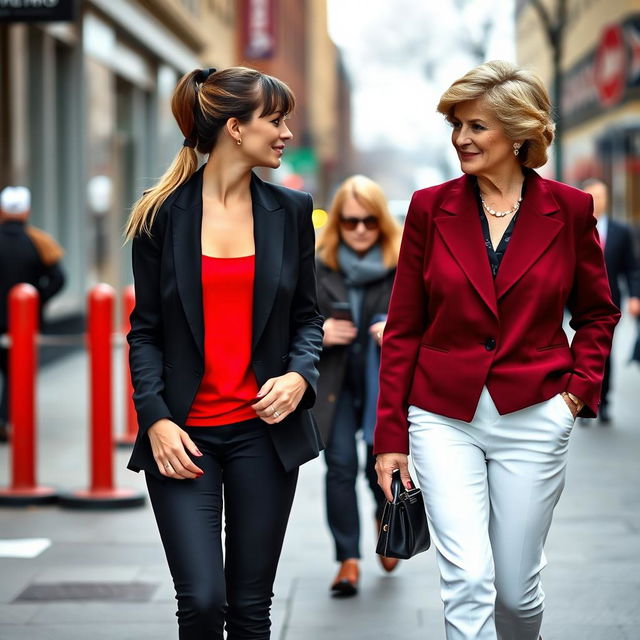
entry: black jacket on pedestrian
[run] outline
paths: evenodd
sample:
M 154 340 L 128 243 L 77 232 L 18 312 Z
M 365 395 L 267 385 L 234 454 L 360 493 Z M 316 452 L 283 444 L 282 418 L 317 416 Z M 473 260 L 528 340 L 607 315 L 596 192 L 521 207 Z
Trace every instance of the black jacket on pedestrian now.
M 146 431 L 157 419 L 168 418 L 183 427 L 204 373 L 204 328 L 201 273 L 202 167 L 185 183 L 176 189 L 160 207 L 151 229 L 151 237 L 142 233 L 133 240 L 133 264 L 136 298 L 128 340 L 130 347 L 130 365 L 139 430 L 128 468 L 135 471 L 145 470 L 160 478 Z M 280 423 L 269 426 L 269 433 L 285 469 L 290 470 L 317 456 L 323 445 L 310 409 L 314 404 L 318 373 L 316 366 L 322 346 L 322 319 L 317 308 L 314 257 L 314 232 L 311 220 L 312 204 L 310 195 L 264 182 L 254 174 L 250 180 L 254 222 L 255 267 L 252 354 L 252 366 L 259 388 L 269 379 L 293 371 L 300 373 L 310 384 L 297 409 Z
M 318 385 L 318 398 L 314 411 L 324 442 L 328 442 L 334 418 L 336 403 L 345 382 L 348 366 L 351 346 L 337 345 L 323 348 L 318 367 L 320 374 Z M 374 316 L 387 314 L 396 269 L 391 269 L 383 279 L 366 285 L 363 299 L 361 329 L 358 334 L 356 349 L 364 358 L 369 338 L 368 328 L 373 322 Z M 318 285 L 318 302 L 321 314 L 327 318 L 331 317 L 332 302 L 348 302 L 348 294 L 343 274 L 330 268 L 319 259 L 316 266 Z
M 41 311 L 47 301 L 52 297 L 63 287 L 65 279 L 59 264 L 46 265 L 41 258 L 33 242 L 27 232 L 26 222 L 9 219 L 0 224 L 0 334 L 6 332 L 8 327 L 8 295 L 11 288 L 18 283 L 29 283 L 37 289 L 40 297 Z
M 620 278 L 624 278 L 626 282 L 628 295 L 632 297 L 640 297 L 640 268 L 636 257 L 630 228 L 624 224 L 609 218 L 604 249 L 604 256 L 611 292 L 612 300 L 616 306 L 620 308 L 621 301 Z

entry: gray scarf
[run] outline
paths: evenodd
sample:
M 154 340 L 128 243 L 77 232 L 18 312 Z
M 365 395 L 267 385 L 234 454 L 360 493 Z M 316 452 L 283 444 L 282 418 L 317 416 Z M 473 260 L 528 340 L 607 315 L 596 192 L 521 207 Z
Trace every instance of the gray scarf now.
M 359 328 L 365 285 L 381 280 L 391 271 L 383 262 L 381 245 L 376 244 L 365 254 L 361 256 L 342 242 L 338 249 L 338 260 L 341 271 L 344 277 L 355 325 Z

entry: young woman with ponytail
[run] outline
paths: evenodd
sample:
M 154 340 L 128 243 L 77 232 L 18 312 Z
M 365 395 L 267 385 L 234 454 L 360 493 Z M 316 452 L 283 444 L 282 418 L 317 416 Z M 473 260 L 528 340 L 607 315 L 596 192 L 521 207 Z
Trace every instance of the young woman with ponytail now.
M 322 445 L 310 408 L 315 400 L 316 366 L 322 346 L 322 319 L 317 309 L 311 196 L 261 181 L 252 171 L 257 166 L 277 168 L 291 134 L 284 119 L 294 108 L 294 95 L 280 80 L 246 68 L 237 67 L 224 70 L 196 70 L 183 76 L 172 98 L 172 111 L 186 140 L 174 161 L 162 178 L 135 203 L 125 234 L 132 240 L 136 301 L 129 334 L 130 366 L 140 431 L 128 467 L 135 471 L 144 470 L 151 501 L 176 590 L 180 640 L 222 639 L 225 628 L 228 640 L 269 638 L 272 588 L 297 480 L 299 465 L 318 455 Z M 225 520 L 224 561 L 221 538 L 223 503 Z M 196 150 L 208 158 L 199 170 Z

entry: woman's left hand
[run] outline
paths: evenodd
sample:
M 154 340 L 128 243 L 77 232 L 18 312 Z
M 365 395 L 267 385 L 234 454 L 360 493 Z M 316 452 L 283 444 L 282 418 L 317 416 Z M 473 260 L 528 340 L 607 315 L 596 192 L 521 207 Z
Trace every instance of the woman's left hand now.
M 576 396 L 568 392 L 566 392 L 561 395 L 573 415 L 575 420 L 582 409 L 584 407 L 585 403 Z
M 258 416 L 268 424 L 276 424 L 280 422 L 296 409 L 308 386 L 307 382 L 298 372 L 289 372 L 283 375 L 267 380 L 258 392 L 259 401 L 252 405 Z
M 374 338 L 379 346 L 383 345 L 382 344 L 383 334 L 386 323 L 384 320 L 379 322 L 375 323 L 369 327 L 369 331 L 370 335 Z

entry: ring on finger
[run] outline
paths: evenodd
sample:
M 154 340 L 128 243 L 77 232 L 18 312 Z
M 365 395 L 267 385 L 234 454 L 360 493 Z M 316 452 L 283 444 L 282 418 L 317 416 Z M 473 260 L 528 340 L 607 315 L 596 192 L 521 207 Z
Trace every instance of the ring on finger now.
M 276 418 L 277 418 L 281 415 L 278 411 L 274 409 L 274 410 L 272 415 Z
M 167 470 L 172 468 L 172 465 L 168 463 L 164 465 L 164 468 L 167 469 Z

